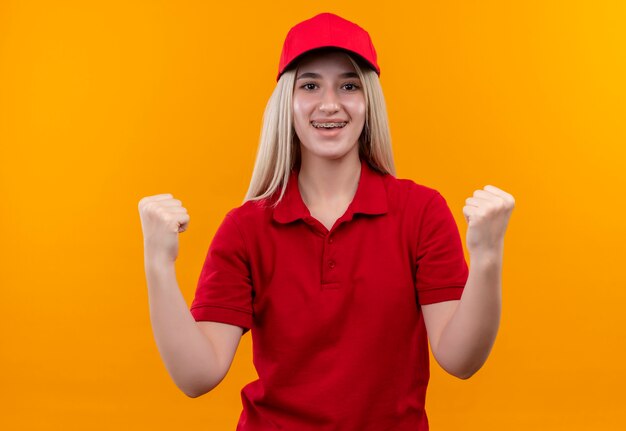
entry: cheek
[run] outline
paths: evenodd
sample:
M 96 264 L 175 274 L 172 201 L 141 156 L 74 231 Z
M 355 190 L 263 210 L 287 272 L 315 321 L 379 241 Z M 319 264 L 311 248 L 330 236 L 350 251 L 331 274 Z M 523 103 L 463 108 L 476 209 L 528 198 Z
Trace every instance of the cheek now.
M 297 133 L 298 132 L 302 129 L 301 125 L 303 121 L 302 116 L 302 108 L 298 103 L 294 101 L 293 108 L 293 126 Z
M 307 107 L 306 103 L 301 100 L 296 100 L 294 97 L 293 104 L 293 127 L 296 135 L 301 142 L 307 139 L 304 137 L 307 132 L 307 127 L 309 123 Z
M 365 112 L 366 108 L 364 100 L 360 99 L 357 100 L 353 100 L 346 103 L 345 105 L 353 120 L 355 121 L 359 121 L 363 120 L 364 122 Z
M 302 111 L 302 105 L 299 101 L 294 99 L 293 102 L 293 113 L 296 118 L 300 116 Z
M 293 108 L 294 122 L 297 124 L 304 123 L 308 122 L 308 114 L 307 105 L 304 101 L 300 100 L 294 99 L 293 104 Z

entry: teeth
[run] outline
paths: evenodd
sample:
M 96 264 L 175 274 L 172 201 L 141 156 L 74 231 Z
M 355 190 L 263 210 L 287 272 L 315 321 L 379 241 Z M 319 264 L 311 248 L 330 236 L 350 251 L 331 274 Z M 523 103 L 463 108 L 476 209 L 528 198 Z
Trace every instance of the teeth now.
M 324 123 L 312 122 L 312 125 L 317 128 L 326 128 L 343 127 L 348 123 L 346 122 L 334 122 Z

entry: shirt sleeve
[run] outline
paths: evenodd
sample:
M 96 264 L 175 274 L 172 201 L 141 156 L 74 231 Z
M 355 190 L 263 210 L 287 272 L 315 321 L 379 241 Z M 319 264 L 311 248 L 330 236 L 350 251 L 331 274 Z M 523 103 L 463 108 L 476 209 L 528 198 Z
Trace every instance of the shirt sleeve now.
M 444 197 L 437 191 L 426 205 L 422 218 L 418 235 L 416 281 L 416 286 L 419 304 L 424 305 L 439 302 L 460 299 L 469 274 L 468 266 L 465 259 L 462 243 L 457 225 Z
M 194 299 L 190 308 L 190 312 L 196 321 L 214 321 L 239 326 L 244 329 L 243 336 L 252 326 L 252 287 L 248 255 L 243 237 L 236 223 L 232 211 L 227 214 L 218 228 L 209 247 L 198 281 Z

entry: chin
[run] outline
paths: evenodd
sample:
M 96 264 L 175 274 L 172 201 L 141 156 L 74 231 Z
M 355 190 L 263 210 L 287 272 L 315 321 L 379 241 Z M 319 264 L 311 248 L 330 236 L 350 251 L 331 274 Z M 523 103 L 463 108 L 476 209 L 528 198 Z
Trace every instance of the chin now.
M 334 160 L 342 158 L 354 151 L 354 146 L 348 147 L 340 146 L 340 148 L 333 145 L 328 145 L 320 144 L 312 148 L 309 147 L 304 149 L 308 155 L 320 158 L 326 158 L 324 159 Z

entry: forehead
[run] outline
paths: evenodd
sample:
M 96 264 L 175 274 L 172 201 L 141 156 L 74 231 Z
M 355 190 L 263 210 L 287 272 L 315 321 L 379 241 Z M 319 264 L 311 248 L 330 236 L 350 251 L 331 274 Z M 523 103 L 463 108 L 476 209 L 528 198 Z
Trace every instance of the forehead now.
M 348 56 L 345 52 L 337 51 L 315 51 L 305 55 L 300 61 L 297 68 L 298 73 L 312 71 L 318 71 L 325 70 L 330 72 L 332 71 L 336 71 L 340 73 L 345 72 L 356 72 L 356 71 Z

